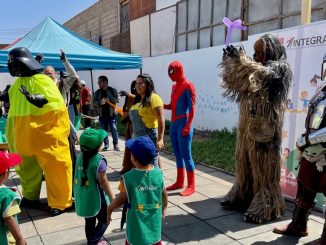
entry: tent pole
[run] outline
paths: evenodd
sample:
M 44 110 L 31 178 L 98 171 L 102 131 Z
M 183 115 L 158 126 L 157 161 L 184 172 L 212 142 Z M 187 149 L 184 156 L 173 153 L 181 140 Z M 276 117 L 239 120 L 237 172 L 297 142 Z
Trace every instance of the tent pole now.
M 93 74 L 92 69 L 90 69 L 91 81 L 92 90 L 92 94 L 94 94 L 94 90 L 93 79 Z

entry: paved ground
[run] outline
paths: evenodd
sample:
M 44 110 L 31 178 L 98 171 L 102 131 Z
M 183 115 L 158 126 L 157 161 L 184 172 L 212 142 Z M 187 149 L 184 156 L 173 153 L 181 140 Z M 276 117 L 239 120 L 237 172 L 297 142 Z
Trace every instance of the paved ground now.
M 309 221 L 309 236 L 301 239 L 285 237 L 272 233 L 273 227 L 288 223 L 290 219 L 293 206 L 287 202 L 287 210 L 284 218 L 275 222 L 259 225 L 245 223 L 240 213 L 222 210 L 218 201 L 225 195 L 232 185 L 234 177 L 210 168 L 200 165 L 196 165 L 196 193 L 189 197 L 180 197 L 176 191 L 169 193 L 169 204 L 166 218 L 163 223 L 162 239 L 168 244 L 237 244 L 305 244 L 318 240 L 323 227 L 322 213 L 314 212 Z M 29 209 L 23 209 L 19 219 L 21 229 L 28 243 L 33 245 L 44 244 L 48 245 L 61 244 L 85 244 L 84 221 L 73 212 L 65 213 L 56 217 L 52 217 L 44 211 Z M 118 172 L 121 168 L 123 153 L 123 141 L 120 145 L 122 152 L 111 151 L 103 152 L 109 163 L 107 173 L 110 182 L 116 192 L 120 177 Z M 105 235 L 105 239 L 111 244 L 124 244 L 124 231 L 119 231 L 121 211 L 117 210 L 113 215 L 113 220 Z M 176 176 L 174 157 L 162 152 L 161 156 L 166 185 L 171 184 Z M 16 185 L 20 191 L 18 176 L 13 172 L 8 185 Z M 44 184 L 42 190 L 42 198 L 46 197 Z

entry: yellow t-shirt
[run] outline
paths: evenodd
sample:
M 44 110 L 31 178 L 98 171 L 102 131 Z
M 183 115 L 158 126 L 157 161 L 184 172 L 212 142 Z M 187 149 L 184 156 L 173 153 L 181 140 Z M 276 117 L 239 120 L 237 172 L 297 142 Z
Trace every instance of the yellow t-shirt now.
M 155 94 L 157 93 L 152 93 L 150 100 L 150 105 L 146 105 L 145 107 L 141 106 L 141 104 L 140 102 L 134 105 L 129 109 L 132 110 L 138 110 L 138 112 L 143 122 L 147 128 L 158 128 L 158 121 L 153 111 L 156 108 L 161 106 L 162 108 L 163 106 L 163 102 L 159 95 Z

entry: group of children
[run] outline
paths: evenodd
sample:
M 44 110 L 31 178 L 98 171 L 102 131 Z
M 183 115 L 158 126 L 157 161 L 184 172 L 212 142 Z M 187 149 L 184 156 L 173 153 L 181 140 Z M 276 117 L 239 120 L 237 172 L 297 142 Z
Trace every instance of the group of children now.
M 101 240 L 111 220 L 111 216 L 113 211 L 125 203 L 128 208 L 126 223 L 126 244 L 161 244 L 161 240 L 162 218 L 164 218 L 167 206 L 167 195 L 164 185 L 163 176 L 162 172 L 159 168 L 153 167 L 152 163 L 156 155 L 156 148 L 152 140 L 147 136 L 143 136 L 126 141 L 126 148 L 130 150 L 132 156 L 131 158 L 135 168 L 123 175 L 120 182 L 119 189 L 120 193 L 115 197 L 106 175 L 107 163 L 106 159 L 99 153 L 103 140 L 107 135 L 107 131 L 87 128 L 81 135 L 79 140 L 81 151 L 77 159 L 74 178 L 74 188 L 75 206 L 76 214 L 81 217 L 85 218 L 85 231 L 87 240 L 87 244 L 106 244 Z M 19 164 L 23 160 L 19 155 L 11 153 L 0 152 L 0 209 L 1 213 L 0 228 L 0 241 L 6 241 L 9 245 L 15 238 L 16 244 L 27 244 L 19 229 L 16 216 L 20 212 L 19 203 L 20 199 L 13 190 L 3 185 L 9 176 L 9 169 Z

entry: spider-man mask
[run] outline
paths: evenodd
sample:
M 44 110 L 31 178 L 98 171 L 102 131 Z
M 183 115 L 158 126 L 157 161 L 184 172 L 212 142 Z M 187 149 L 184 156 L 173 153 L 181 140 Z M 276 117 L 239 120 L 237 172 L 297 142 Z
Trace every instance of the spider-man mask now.
M 183 81 L 185 79 L 184 72 L 182 64 L 178 61 L 174 61 L 169 65 L 168 70 L 168 74 L 171 80 L 177 82 L 177 83 Z

